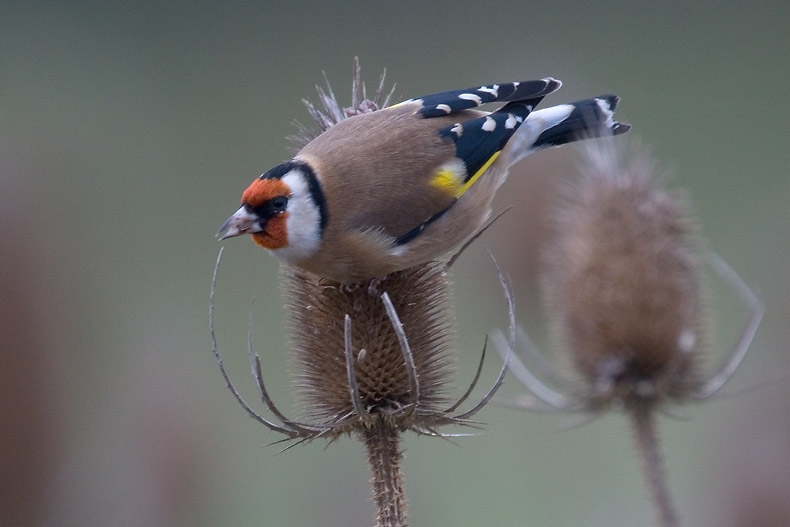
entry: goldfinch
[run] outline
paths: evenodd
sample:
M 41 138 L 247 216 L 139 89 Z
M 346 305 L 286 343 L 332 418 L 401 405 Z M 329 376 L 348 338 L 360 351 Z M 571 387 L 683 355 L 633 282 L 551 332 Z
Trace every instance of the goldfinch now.
M 265 172 L 242 193 L 241 206 L 220 229 L 217 235 L 220 240 L 249 233 L 254 241 L 287 263 L 333 281 L 344 283 L 365 281 L 446 256 L 480 230 L 490 215 L 492 199 L 514 163 L 540 149 L 591 137 L 626 133 L 631 127 L 612 118 L 619 98 L 607 95 L 533 111 L 542 98 L 560 88 L 561 82 L 551 77 L 538 80 L 508 83 L 444 92 L 406 101 L 374 112 L 356 115 L 336 123 L 301 149 L 294 158 Z M 484 103 L 506 103 L 491 113 L 474 109 Z

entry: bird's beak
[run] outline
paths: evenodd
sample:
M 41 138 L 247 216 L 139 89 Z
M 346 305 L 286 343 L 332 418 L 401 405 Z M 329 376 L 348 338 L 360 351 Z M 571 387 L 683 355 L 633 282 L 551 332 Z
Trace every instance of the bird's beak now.
M 259 223 L 259 218 L 248 210 L 246 206 L 242 206 L 222 225 L 216 235 L 218 240 L 222 240 L 233 237 L 245 234 L 251 234 L 259 232 L 263 230 Z

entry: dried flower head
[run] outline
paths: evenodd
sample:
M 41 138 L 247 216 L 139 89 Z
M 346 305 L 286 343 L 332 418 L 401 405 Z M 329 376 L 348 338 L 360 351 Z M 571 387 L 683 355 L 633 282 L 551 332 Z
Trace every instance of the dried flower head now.
M 378 281 L 375 287 L 386 292 L 404 330 L 400 336 L 387 313 L 387 304 L 369 291 L 366 284 L 355 284 L 350 287 L 328 282 L 298 269 L 285 267 L 283 289 L 290 316 L 291 349 L 294 354 L 298 385 L 311 420 L 331 426 L 334 434 L 357 428 L 377 415 L 384 415 L 403 428 L 421 430 L 448 421 L 444 412 L 449 405 L 447 394 L 448 384 L 453 380 L 450 353 L 452 323 L 448 308 L 448 282 L 443 264 L 431 264 L 392 274 Z M 401 337 L 406 337 L 411 357 L 405 357 Z M 356 395 L 349 390 L 349 372 L 356 384 Z M 351 330 L 347 334 L 344 320 L 347 314 Z M 345 350 L 347 337 L 349 341 L 348 357 Z M 350 368 L 347 362 L 349 356 L 354 361 Z M 407 360 L 414 364 L 406 367 Z
M 522 408 L 549 407 L 554 409 L 594 412 L 612 407 L 624 408 L 631 417 L 638 451 L 663 527 L 678 526 L 678 518 L 670 499 L 663 472 L 654 421 L 655 410 L 658 404 L 708 398 L 719 390 L 741 362 L 759 325 L 763 310 L 753 293 L 721 259 L 710 255 L 709 262 L 751 308 L 752 313 L 740 339 L 716 374 L 705 376 L 701 369 L 701 356 L 707 347 L 707 321 L 700 276 L 700 253 L 693 224 L 683 198 L 659 187 L 653 164 L 643 152 L 635 152 L 629 160 L 618 147 L 628 143 L 589 142 L 583 146 L 580 176 L 557 208 L 557 233 L 547 252 L 543 282 L 547 306 L 556 334 L 567 349 L 580 383 L 567 378 L 547 366 L 524 332 L 520 338 L 526 351 L 525 358 L 560 388 L 560 392 L 545 384 L 524 362 L 514 361 L 512 371 L 535 397 L 512 404 Z
M 469 411 L 455 413 L 476 386 L 485 356 L 484 348 L 475 378 L 461 398 L 450 404 L 447 391 L 454 377 L 450 350 L 452 327 L 446 262 L 433 262 L 388 275 L 365 283 L 343 284 L 332 282 L 302 270 L 283 267 L 283 293 L 290 317 L 290 336 L 297 382 L 305 407 L 304 421 L 290 420 L 276 407 L 264 384 L 260 358 L 253 350 L 251 325 L 249 339 L 249 357 L 253 375 L 264 403 L 281 423 L 277 424 L 259 415 L 244 401 L 227 376 L 214 334 L 213 317 L 215 284 L 222 254 L 220 250 L 211 289 L 210 322 L 214 353 L 229 388 L 242 406 L 255 420 L 291 439 L 310 440 L 320 437 L 334 439 L 343 434 L 367 431 L 381 419 L 398 432 L 409 430 L 424 434 L 451 438 L 435 430 L 439 426 L 449 424 L 472 425 L 468 420 L 487 404 L 502 383 L 506 370 L 504 366 L 490 391 Z M 514 327 L 513 302 L 506 279 L 499 275 L 509 306 L 511 327 Z
M 626 152 L 623 142 L 587 142 L 581 149 L 580 178 L 568 187 L 556 213 L 556 236 L 546 252 L 543 280 L 544 297 L 557 339 L 565 346 L 582 385 L 550 373 L 564 385 L 564 393 L 556 392 L 527 372 L 528 387 L 554 407 L 579 410 L 594 410 L 634 403 L 653 405 L 668 401 L 708 398 L 721 388 L 746 354 L 763 312 L 760 302 L 731 268 L 717 256 L 700 251 L 695 226 L 682 195 L 662 189 L 653 164 L 644 151 Z M 708 320 L 700 274 L 704 261 L 726 280 L 752 311 L 739 341 L 715 374 L 706 375 L 700 366 L 708 345 Z M 522 332 L 524 346 L 532 360 L 540 356 Z
M 679 197 L 657 187 L 650 161 L 641 153 L 626 166 L 614 154 L 614 150 L 599 146 L 585 148 L 586 170 L 558 211 L 558 235 L 549 251 L 544 279 L 545 294 L 557 332 L 571 354 L 577 370 L 587 381 L 591 390 L 586 396 L 592 406 L 607 405 L 614 400 L 685 398 L 697 384 L 699 359 L 707 343 L 705 314 L 701 298 L 698 250 L 695 243 L 694 226 L 686 207 Z

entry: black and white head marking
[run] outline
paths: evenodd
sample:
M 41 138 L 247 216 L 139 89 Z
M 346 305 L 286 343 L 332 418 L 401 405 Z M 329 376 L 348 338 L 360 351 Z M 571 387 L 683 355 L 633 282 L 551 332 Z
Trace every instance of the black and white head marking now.
M 287 208 L 288 215 L 286 221 L 286 227 L 288 235 L 288 245 L 275 251 L 277 256 L 287 261 L 305 259 L 319 248 L 328 219 L 325 200 L 321 186 L 313 170 L 307 163 L 300 161 L 290 161 L 272 169 L 261 176 L 261 179 L 273 178 L 280 179 L 290 190 Z

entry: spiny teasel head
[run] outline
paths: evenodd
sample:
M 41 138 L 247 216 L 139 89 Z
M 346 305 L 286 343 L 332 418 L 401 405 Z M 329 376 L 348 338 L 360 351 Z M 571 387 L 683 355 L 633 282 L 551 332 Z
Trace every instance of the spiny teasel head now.
M 511 371 L 531 393 L 519 400 L 502 402 L 518 408 L 593 412 L 621 406 L 631 418 L 638 455 L 662 527 L 679 527 L 679 517 L 672 502 L 660 456 L 654 412 L 661 403 L 708 399 L 720 390 L 744 358 L 760 322 L 764 309 L 752 291 L 724 261 L 710 253 L 705 259 L 751 309 L 751 315 L 737 343 L 714 374 L 703 374 L 699 365 L 707 342 L 707 314 L 703 300 L 700 272 L 701 258 L 693 222 L 682 197 L 661 189 L 653 165 L 644 152 L 629 150 L 628 142 L 587 142 L 582 151 L 579 177 L 567 190 L 556 210 L 556 233 L 546 252 L 543 282 L 544 296 L 557 337 L 564 344 L 577 375 L 573 380 L 554 370 L 537 351 L 524 331 L 519 338 L 525 360 L 514 359 Z M 502 335 L 494 335 L 499 350 L 506 348 Z
M 520 400 L 500 402 L 517 408 L 577 411 L 602 410 L 613 404 L 652 409 L 661 402 L 703 401 L 718 393 L 743 361 L 762 319 L 764 307 L 752 290 L 725 261 L 712 252 L 702 252 L 683 196 L 662 189 L 653 164 L 645 152 L 620 139 L 616 142 L 588 142 L 582 146 L 577 180 L 567 186 L 559 204 L 554 207 L 555 232 L 544 254 L 542 285 L 545 303 L 555 334 L 577 374 L 574 380 L 551 367 L 524 331 L 519 330 L 518 345 L 523 351 L 523 360 L 513 359 L 511 371 L 530 392 Z M 703 262 L 729 285 L 751 312 L 736 343 L 712 371 L 702 372 L 702 359 L 708 345 L 708 315 L 700 275 Z M 501 354 L 509 349 L 502 333 L 492 336 Z
M 289 315 L 290 347 L 294 355 L 294 371 L 308 419 L 332 429 L 323 435 L 333 436 L 362 429 L 372 420 L 383 416 L 402 430 L 409 429 L 422 432 L 451 421 L 445 411 L 449 405 L 447 390 L 454 377 L 450 352 L 452 337 L 452 322 L 449 310 L 449 285 L 444 266 L 434 263 L 395 273 L 369 284 L 339 285 L 293 268 L 284 268 L 283 293 Z M 411 359 L 405 358 L 402 341 L 387 311 L 386 305 L 371 287 L 386 293 L 399 319 L 410 350 Z M 349 388 L 349 368 L 346 346 L 345 315 L 350 325 L 350 350 L 358 400 L 362 408 L 355 408 L 354 393 Z
M 296 134 L 289 136 L 293 151 L 297 152 L 323 132 L 347 118 L 359 114 L 368 113 L 382 109 L 388 106 L 394 93 L 395 85 L 387 92 L 383 91 L 385 87 L 386 69 L 382 74 L 375 92 L 372 98 L 368 98 L 366 87 L 361 78 L 361 69 L 358 57 L 355 57 L 352 84 L 352 98 L 350 106 L 344 107 L 339 103 L 325 74 L 326 89 L 316 86 L 320 108 L 306 98 L 302 100 L 312 118 L 318 126 L 318 130 L 306 126 L 298 121 L 293 121 L 297 129 Z
M 592 407 L 605 406 L 612 402 L 659 401 L 663 399 L 682 399 L 691 393 L 698 381 L 698 364 L 706 343 L 706 319 L 700 283 L 699 257 L 694 224 L 682 198 L 659 187 L 652 162 L 641 151 L 628 160 L 613 145 L 591 142 L 583 147 L 581 177 L 569 188 L 557 212 L 557 236 L 547 252 L 544 285 L 545 296 L 558 336 L 568 349 L 576 369 L 587 382 L 588 392 L 584 396 Z

